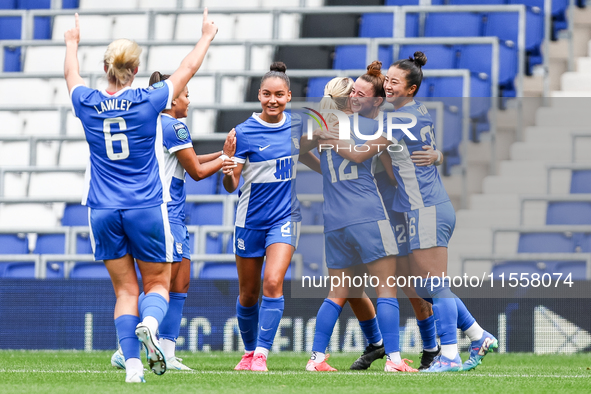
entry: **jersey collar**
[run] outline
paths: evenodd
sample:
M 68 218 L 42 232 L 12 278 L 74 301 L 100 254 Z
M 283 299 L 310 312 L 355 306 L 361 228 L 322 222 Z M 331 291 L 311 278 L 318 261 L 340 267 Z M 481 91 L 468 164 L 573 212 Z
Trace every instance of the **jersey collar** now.
M 403 107 L 416 105 L 416 102 L 413 98 L 413 100 L 404 105 Z
M 271 128 L 278 128 L 283 126 L 285 122 L 287 117 L 285 113 L 284 111 L 282 119 L 280 122 L 276 123 L 269 123 L 261 119 L 260 118 L 258 113 L 253 112 L 252 117 L 262 125 Z
M 106 96 L 111 97 L 116 97 L 120 95 L 127 90 L 131 89 L 133 89 L 129 86 L 124 87 L 124 88 L 113 94 L 108 93 L 106 90 L 106 89 L 101 90 L 101 93 Z

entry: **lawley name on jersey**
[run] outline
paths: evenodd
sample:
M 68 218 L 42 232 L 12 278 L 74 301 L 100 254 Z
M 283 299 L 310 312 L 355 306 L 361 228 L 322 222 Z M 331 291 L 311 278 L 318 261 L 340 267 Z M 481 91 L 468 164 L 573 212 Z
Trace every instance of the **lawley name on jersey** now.
M 94 107 L 98 114 L 108 111 L 115 110 L 125 111 L 129 111 L 129 110 L 133 102 L 123 99 L 111 99 L 100 102 L 101 109 L 99 110 L 96 105 Z

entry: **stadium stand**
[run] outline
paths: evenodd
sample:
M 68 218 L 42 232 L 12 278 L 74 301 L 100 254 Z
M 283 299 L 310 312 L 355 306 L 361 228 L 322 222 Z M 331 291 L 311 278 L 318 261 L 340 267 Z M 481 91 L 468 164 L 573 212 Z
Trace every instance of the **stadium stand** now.
M 191 99 L 196 107 L 190 118 L 196 149 L 205 146 L 200 137 L 215 132 L 226 132 L 253 112 L 238 108 L 244 96 L 248 102 L 256 101 L 259 77 L 235 75 L 231 72 L 254 70 L 260 75 L 272 59 L 285 61 L 290 71 L 312 70 L 309 76 L 292 77 L 293 97 L 319 97 L 329 76 L 312 74 L 316 70 L 365 69 L 367 50 L 365 46 L 331 44 L 312 46 L 253 44 L 249 62 L 244 41 L 358 37 L 366 39 L 395 37 L 396 19 L 392 13 L 362 12 L 324 13 L 320 0 L 304 2 L 309 6 L 304 13 L 281 13 L 278 27 L 273 30 L 273 16 L 264 7 L 278 6 L 274 2 L 257 0 L 216 2 L 212 1 L 141 0 L 129 2 L 109 0 L 62 0 L 62 8 L 82 11 L 83 40 L 79 55 L 81 70 L 92 86 L 105 86 L 99 77 L 104 46 L 85 45 L 85 40 L 107 40 L 124 35 L 149 44 L 178 40 L 178 48 L 157 44 L 144 51 L 145 68 L 133 86 L 145 86 L 150 70 L 170 71 L 168 65 L 184 54 L 201 17 L 195 12 L 182 12 L 201 5 L 226 10 L 209 14 L 221 28 L 217 40 L 237 40 L 241 44 L 212 46 L 202 69 L 190 83 Z M 3 72 L 0 76 L 0 123 L 7 126 L 0 129 L 0 171 L 11 166 L 84 167 L 89 157 L 79 121 L 70 113 L 68 94 L 61 77 L 64 49 L 61 43 L 63 32 L 72 23 L 70 14 L 35 15 L 32 32 L 24 31 L 22 14 L 0 12 L 0 40 L 20 40 L 27 43 L 50 39 L 47 45 L 3 46 Z M 481 152 L 495 125 L 493 91 L 498 88 L 503 98 L 524 94 L 519 78 L 520 66 L 529 74 L 543 61 L 540 49 L 543 44 L 543 4 L 539 0 L 512 2 L 526 5 L 525 48 L 518 48 L 518 12 L 487 12 L 473 8 L 461 13 L 424 12 L 424 21 L 417 10 L 405 14 L 403 37 L 500 37 L 500 55 L 498 87 L 491 86 L 492 68 L 491 45 L 443 44 L 425 46 L 421 43 L 379 45 L 376 54 L 386 64 L 422 48 L 430 59 L 425 70 L 470 69 L 470 96 L 483 98 L 470 103 L 471 130 L 468 151 Z M 534 130 L 526 130 L 524 139 L 511 147 L 511 159 L 499 164 L 499 175 L 488 176 L 476 190 L 485 192 L 468 198 L 469 191 L 455 185 L 456 176 L 446 177 L 445 182 L 456 207 L 461 196 L 471 202 L 470 210 L 459 210 L 456 234 L 450 246 L 450 262 L 457 268 L 462 254 L 491 251 L 491 226 L 519 226 L 519 194 L 546 192 L 546 179 L 543 172 L 544 152 L 552 152 L 553 162 L 570 159 L 569 141 L 549 149 Z M 0 200 L 0 228 L 25 226 L 55 229 L 62 225 L 70 229 L 70 235 L 40 234 L 31 255 L 70 252 L 87 255 L 91 250 L 87 227 L 88 217 L 85 208 L 75 204 L 54 203 L 22 204 Z M 0 198 L 62 198 L 70 203 L 80 195 L 83 180 L 79 172 L 61 173 L 7 172 L 0 179 Z M 445 97 L 443 149 L 448 161 L 445 173 L 453 172 L 450 164 L 469 159 L 461 156 L 463 77 L 427 77 L 418 95 L 428 99 Z M 196 182 L 188 179 L 188 194 L 205 198 L 187 202 L 187 223 L 198 225 L 232 225 L 233 219 L 227 208 L 236 202 L 236 193 L 227 195 L 217 178 Z M 514 234 L 511 253 L 590 251 L 588 235 L 543 234 Z M 525 210 L 525 224 L 554 225 L 554 214 L 562 203 L 578 223 L 591 224 L 579 209 L 589 203 L 555 202 Z M 575 91 L 582 95 L 591 91 L 590 57 L 577 60 L 577 72 L 567 72 L 561 77 L 563 92 L 553 92 L 555 97 Z M 318 274 L 323 270 L 323 236 L 315 233 L 302 235 L 303 272 Z M 47 264 L 47 276 L 76 278 L 107 277 L 103 264 L 77 263 L 67 270 L 60 262 Z M 543 267 L 509 259 L 503 266 L 494 266 L 495 276 L 512 265 L 531 273 L 551 268 L 581 274 L 581 263 L 564 261 Z M 205 253 L 231 253 L 227 237 L 195 233 L 193 242 L 206 244 Z M 202 277 L 227 278 L 236 273 L 232 264 L 207 262 L 193 273 Z M 301 200 L 305 225 L 322 225 L 322 207 L 319 201 Z M 314 173 L 299 171 L 298 193 L 318 195 L 322 191 Z M 555 0 L 552 11 L 554 39 L 565 28 L 566 2 Z M 50 9 L 51 1 L 0 1 L 0 7 L 16 9 Z M 589 193 L 589 171 L 573 171 L 570 193 Z M 34 264 L 17 262 L 9 270 L 3 261 L 3 275 L 36 276 Z M 430 1 L 439 7 L 450 5 L 504 5 L 510 2 L 491 0 Z M 419 6 L 418 0 L 365 1 L 364 6 Z M 539 109 L 535 129 L 552 124 L 552 108 Z M 26 248 L 11 253 L 29 255 L 28 240 L 14 233 L 8 238 Z M 359 5 L 356 1 L 326 0 L 324 6 Z M 301 6 L 300 0 L 283 1 L 279 8 Z M 569 140 L 571 129 L 565 129 L 559 137 Z M 527 51 L 523 64 L 519 61 L 519 49 Z M 237 109 L 220 109 L 219 104 L 235 105 Z M 253 11 L 242 13 L 230 12 L 236 7 Z M 557 224 L 569 216 L 559 212 Z M 55 188 L 56 184 L 69 185 L 65 188 Z M 202 71 L 212 74 L 200 77 Z M 481 184 L 479 178 L 470 183 Z

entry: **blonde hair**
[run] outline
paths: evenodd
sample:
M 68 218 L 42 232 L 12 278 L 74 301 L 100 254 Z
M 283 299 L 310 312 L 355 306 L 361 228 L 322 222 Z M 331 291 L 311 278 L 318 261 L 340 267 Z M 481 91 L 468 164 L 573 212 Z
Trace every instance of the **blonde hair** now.
M 128 39 L 117 39 L 109 45 L 104 55 L 104 63 L 107 68 L 106 72 L 108 80 L 117 84 L 124 85 L 130 81 L 133 77 L 135 69 L 139 66 L 140 60 L 140 55 L 142 50 L 136 42 Z
M 345 77 L 335 77 L 326 84 L 324 90 L 324 96 L 320 103 L 320 110 L 325 109 L 330 109 L 343 111 L 349 109 L 349 95 L 354 87 L 354 82 L 351 78 Z M 337 120 L 337 116 L 333 114 L 323 115 L 327 122 L 333 122 Z

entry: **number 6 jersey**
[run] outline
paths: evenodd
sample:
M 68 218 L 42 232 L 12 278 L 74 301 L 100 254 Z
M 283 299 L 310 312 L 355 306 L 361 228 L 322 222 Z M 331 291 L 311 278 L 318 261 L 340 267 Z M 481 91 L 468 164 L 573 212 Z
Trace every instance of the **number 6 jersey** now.
M 156 84 L 146 89 L 134 89 L 127 87 L 113 94 L 79 85 L 72 88 L 71 95 L 74 114 L 81 120 L 90 150 L 90 160 L 87 167 L 85 186 L 82 203 L 92 208 L 107 209 L 122 209 L 154 207 L 171 200 L 169 191 L 165 186 L 162 130 L 159 119 L 161 110 L 170 108 L 173 90 L 171 82 L 167 80 Z

